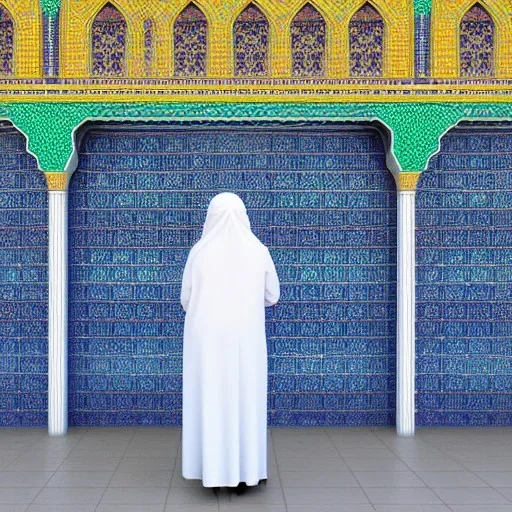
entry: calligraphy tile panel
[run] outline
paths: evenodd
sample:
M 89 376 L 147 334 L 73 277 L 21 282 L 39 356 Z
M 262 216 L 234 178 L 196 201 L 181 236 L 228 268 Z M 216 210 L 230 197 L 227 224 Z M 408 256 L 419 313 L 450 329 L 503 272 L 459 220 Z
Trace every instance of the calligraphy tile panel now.
M 238 192 L 246 203 L 255 234 L 270 248 L 283 286 L 280 305 L 267 311 L 269 367 L 269 424 L 274 425 L 306 426 L 327 425 L 387 425 L 394 422 L 395 403 L 396 233 L 396 195 L 393 180 L 386 168 L 382 139 L 376 131 L 351 125 L 298 127 L 216 125 L 204 128 L 162 125 L 108 125 L 91 129 L 81 147 L 79 167 L 70 184 L 70 280 L 69 355 L 70 425 L 173 425 L 181 422 L 182 334 L 184 315 L 179 304 L 180 280 L 189 249 L 200 236 L 209 200 L 220 191 Z
M 0 427 L 44 426 L 47 422 L 47 356 L 48 352 L 47 333 L 48 302 L 47 285 L 48 206 L 47 191 L 44 174 L 38 171 L 36 159 L 26 152 L 26 138 L 8 123 L 0 123 L 0 370 Z
M 477 426 L 512 425 L 512 124 L 490 124 L 486 125 L 464 125 L 449 132 L 442 140 L 440 154 L 432 160 L 429 169 L 420 180 L 417 201 L 417 417 L 419 425 Z

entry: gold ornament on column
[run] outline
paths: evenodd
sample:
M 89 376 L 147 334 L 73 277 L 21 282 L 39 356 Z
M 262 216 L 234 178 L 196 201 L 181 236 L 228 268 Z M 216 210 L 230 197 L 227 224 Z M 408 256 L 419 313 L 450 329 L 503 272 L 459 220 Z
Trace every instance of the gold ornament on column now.
M 46 177 L 49 191 L 66 191 L 68 184 L 68 174 L 65 172 L 45 172 Z
M 413 192 L 416 191 L 418 181 L 421 175 L 421 172 L 402 172 L 394 175 L 398 191 L 409 191 Z

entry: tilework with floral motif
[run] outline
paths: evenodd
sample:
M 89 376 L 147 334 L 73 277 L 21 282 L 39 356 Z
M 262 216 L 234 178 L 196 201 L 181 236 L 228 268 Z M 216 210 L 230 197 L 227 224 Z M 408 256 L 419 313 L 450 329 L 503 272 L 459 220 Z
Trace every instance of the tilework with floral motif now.
M 240 15 L 234 25 L 235 63 L 235 75 L 251 77 L 256 76 L 265 76 L 269 74 L 269 23 L 263 14 L 258 8 L 251 4 Z
M 194 5 L 190 5 L 179 16 L 174 26 L 174 38 L 175 76 L 206 76 L 207 47 L 207 20 L 203 13 Z
M 494 24 L 488 13 L 479 5 L 475 5 L 472 9 L 469 10 L 463 18 L 460 27 L 460 57 L 461 75 L 465 77 L 486 77 L 494 75 L 494 65 L 493 61 L 494 45 Z
M 125 56 L 126 52 L 126 37 L 127 27 L 126 22 L 120 12 L 110 4 L 107 4 L 100 12 L 93 23 L 92 28 L 92 74 L 96 76 L 123 76 L 126 72 Z
M 294 19 L 291 25 L 292 59 L 292 72 L 293 76 L 301 76 L 305 77 L 325 75 L 326 24 L 322 16 L 313 7 L 308 4 L 300 11 Z
M 369 4 L 365 4 L 354 16 L 350 22 L 349 31 L 350 43 L 350 75 L 362 77 L 379 77 L 383 75 L 383 71 L 384 21 L 378 12 Z
M 9 13 L 4 7 L 0 5 L 0 76 L 4 75 L 12 75 L 14 70 L 14 60 L 13 56 L 14 52 L 14 24 L 12 18 Z

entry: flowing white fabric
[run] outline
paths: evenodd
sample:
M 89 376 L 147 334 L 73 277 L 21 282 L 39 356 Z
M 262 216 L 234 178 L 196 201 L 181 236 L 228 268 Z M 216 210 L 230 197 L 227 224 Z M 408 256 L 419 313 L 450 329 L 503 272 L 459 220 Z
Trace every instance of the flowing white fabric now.
M 268 250 L 252 232 L 244 204 L 236 194 L 222 193 L 211 200 L 201 239 L 191 250 L 184 271 L 181 294 L 181 303 L 186 312 L 183 357 L 183 409 L 182 474 L 185 479 L 201 479 L 205 487 L 235 487 L 242 481 L 249 485 L 257 485 L 259 480 L 267 478 L 267 353 L 265 327 L 265 306 L 273 305 L 279 300 L 280 288 L 274 264 Z

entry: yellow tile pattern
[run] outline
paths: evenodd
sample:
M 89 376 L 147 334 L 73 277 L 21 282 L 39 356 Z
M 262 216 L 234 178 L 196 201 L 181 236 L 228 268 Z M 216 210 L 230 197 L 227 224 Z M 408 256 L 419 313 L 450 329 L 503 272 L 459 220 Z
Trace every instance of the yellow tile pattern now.
M 138 2 L 131 0 L 118 0 L 111 3 L 124 15 L 128 28 L 127 53 L 127 77 L 144 77 L 144 20 L 150 18 L 155 22 L 155 58 L 154 77 L 173 77 L 172 37 L 174 20 L 190 2 L 186 0 L 163 1 L 159 0 L 149 0 Z M 105 0 L 63 0 L 60 21 L 60 52 L 61 76 L 68 78 L 84 78 L 90 76 L 90 39 L 91 25 L 95 17 L 105 4 Z M 383 17 L 386 25 L 384 75 L 388 78 L 407 78 L 413 76 L 414 58 L 414 21 L 413 2 L 409 0 L 372 0 L 373 5 Z M 199 0 L 194 3 L 201 8 L 208 21 L 208 66 L 207 73 L 209 77 L 233 77 L 233 25 L 236 19 L 249 3 L 247 0 Z M 338 78 L 349 77 L 348 26 L 351 17 L 365 4 L 365 0 L 315 0 L 310 2 L 324 16 L 327 26 L 327 77 Z M 290 25 L 295 16 L 305 4 L 304 0 L 259 0 L 254 2 L 266 16 L 270 24 L 271 54 L 271 77 L 291 77 L 291 46 Z
M 462 19 L 468 10 L 476 4 L 475 0 L 433 0 L 432 9 L 432 33 L 431 38 L 432 76 L 443 78 L 456 78 L 460 76 L 459 28 Z M 494 49 L 495 73 L 496 78 L 512 78 L 512 0 L 482 0 L 478 2 L 485 8 L 494 21 L 496 33 Z
M 43 48 L 42 39 L 42 19 L 40 7 L 38 0 L 1 0 L 2 5 L 8 10 L 14 21 L 15 38 L 14 51 L 14 76 L 21 78 L 34 78 L 42 76 L 42 52 Z

